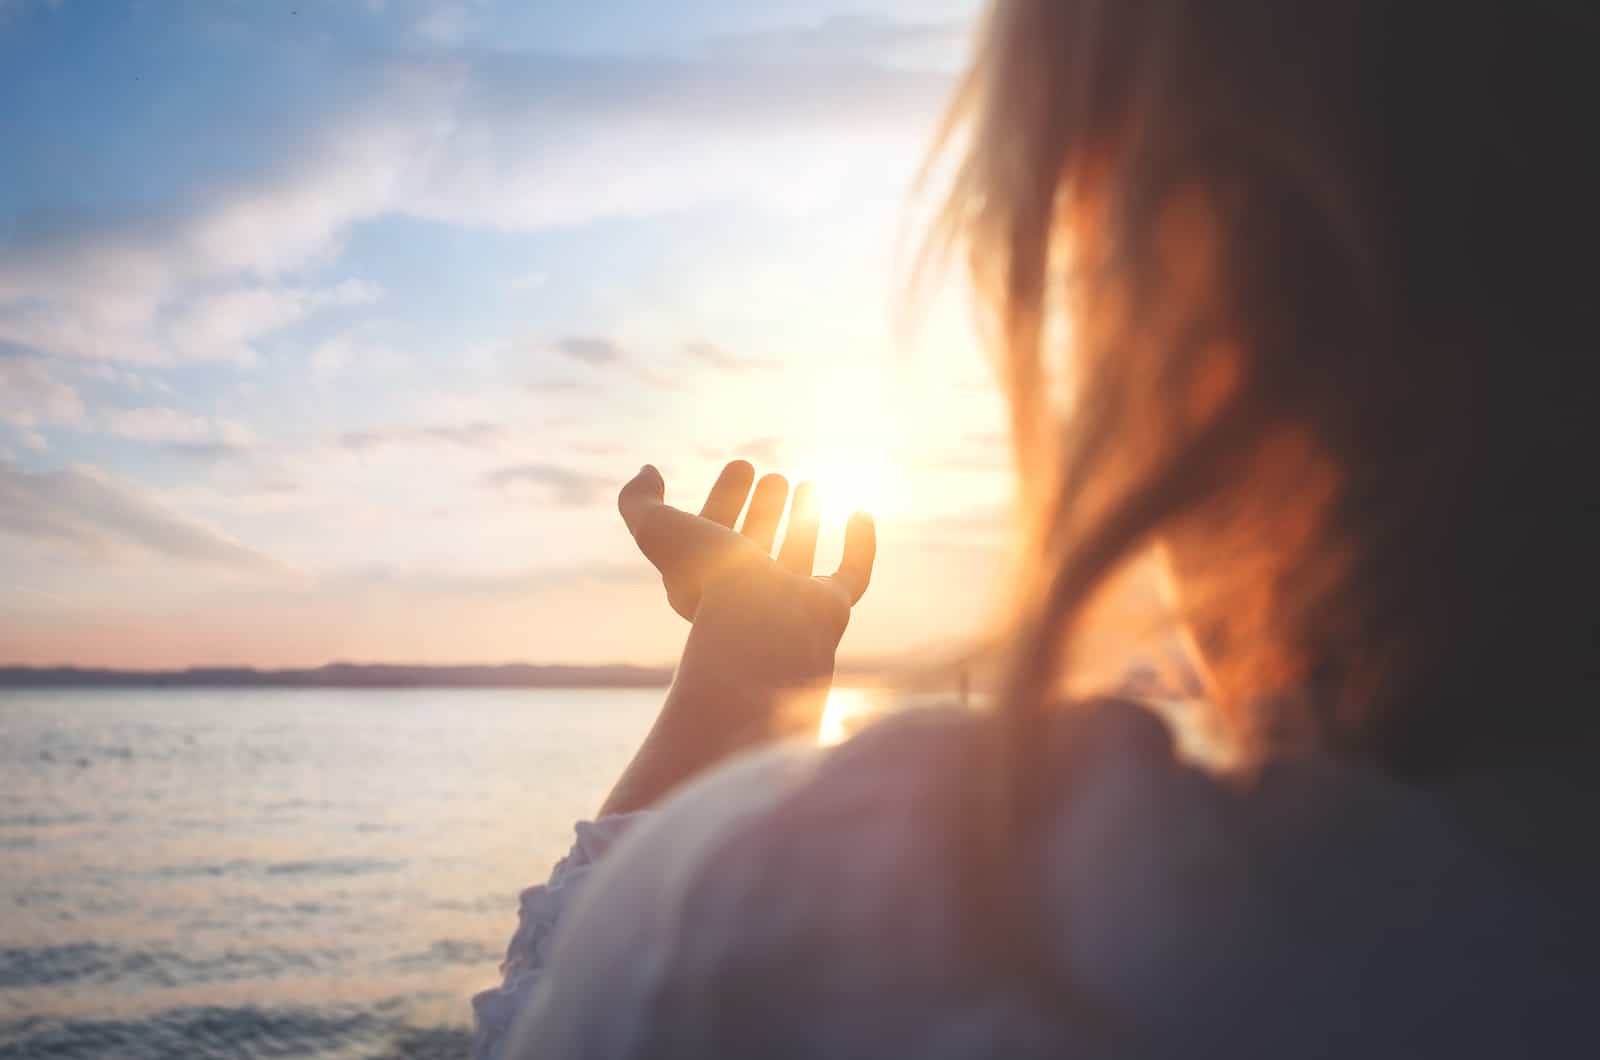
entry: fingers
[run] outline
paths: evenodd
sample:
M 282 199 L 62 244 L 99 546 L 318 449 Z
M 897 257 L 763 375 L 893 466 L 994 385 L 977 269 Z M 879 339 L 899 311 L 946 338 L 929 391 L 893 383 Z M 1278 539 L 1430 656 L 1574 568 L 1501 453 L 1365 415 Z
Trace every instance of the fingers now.
M 708 494 L 700 516 L 726 527 L 732 528 L 744 506 L 756 474 L 753 467 L 748 461 L 736 460 L 726 465 Z
M 736 461 L 727 465 L 709 494 L 701 516 L 694 516 L 664 504 L 664 481 L 655 467 L 647 465 L 619 492 L 618 509 L 641 551 L 665 576 L 684 576 L 709 568 L 728 547 L 731 529 L 755 471 L 746 461 Z M 835 586 L 852 605 L 861 598 L 870 583 L 876 550 L 875 524 L 869 515 L 857 511 L 847 523 L 839 570 L 824 580 Z M 820 520 L 811 483 L 802 483 L 796 490 L 779 564 L 794 573 L 808 576 L 814 561 Z M 771 551 L 790 490 L 782 475 L 768 474 L 754 485 L 741 534 L 764 553 Z
M 810 576 L 814 560 L 819 527 L 819 516 L 815 505 L 814 488 L 810 482 L 798 484 L 794 491 L 784 541 L 778 557 L 779 564 L 789 570 L 803 576 Z
M 782 475 L 770 474 L 762 477 L 755 487 L 742 529 L 743 535 L 765 552 L 770 552 L 781 520 L 788 492 L 788 484 Z
M 870 583 L 876 550 L 876 536 L 875 525 L 870 515 L 864 512 L 856 512 L 850 518 L 846 527 L 841 564 L 831 579 L 845 591 L 852 605 L 859 601 Z

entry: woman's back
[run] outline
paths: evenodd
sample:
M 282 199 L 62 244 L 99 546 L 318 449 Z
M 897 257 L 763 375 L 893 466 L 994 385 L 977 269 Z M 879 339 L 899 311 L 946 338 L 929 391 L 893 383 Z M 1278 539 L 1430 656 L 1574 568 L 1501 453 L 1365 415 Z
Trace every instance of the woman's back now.
M 1548 1054 L 1597 1037 L 1588 1008 L 1600 919 L 1590 900 L 1600 881 L 1584 827 L 1600 806 L 1590 759 L 1577 755 L 1489 771 L 1432 789 L 1400 785 L 1370 770 L 1316 761 L 1286 762 L 1248 777 L 1220 776 L 1175 759 L 1163 725 L 1141 708 L 1111 701 L 1061 718 L 1052 734 L 1057 810 L 1039 837 L 1038 907 L 1028 912 L 1053 963 L 1052 988 L 1042 995 L 986 965 L 964 927 L 960 815 L 980 724 L 962 711 L 919 712 L 885 722 L 833 752 L 787 751 L 740 765 L 682 794 L 607 857 L 550 954 L 555 973 L 506 1055 L 583 1057 L 770 1056 L 812 1057 L 1086 1055 L 1494 1056 Z

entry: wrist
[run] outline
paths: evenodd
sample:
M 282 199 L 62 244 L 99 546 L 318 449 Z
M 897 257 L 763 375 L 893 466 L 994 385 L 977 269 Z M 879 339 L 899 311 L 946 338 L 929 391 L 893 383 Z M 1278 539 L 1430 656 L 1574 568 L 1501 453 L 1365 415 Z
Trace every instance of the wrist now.
M 835 655 L 841 630 L 819 619 L 810 608 L 799 607 L 774 613 L 762 611 L 761 595 L 733 581 L 708 588 L 687 637 L 676 674 L 676 681 L 705 687 L 736 702 L 770 703 L 798 691 L 825 689 L 832 679 Z
M 831 682 L 831 674 L 786 682 L 774 681 L 768 673 L 753 675 L 725 664 L 699 665 L 687 655 L 676 673 L 657 724 L 676 739 L 705 749 L 709 757 L 722 756 L 775 740 L 814 737 Z
M 782 740 L 815 740 L 829 685 L 826 679 L 795 687 L 745 679 L 723 667 L 690 665 L 688 658 L 679 668 L 660 713 L 639 750 L 601 809 L 602 815 L 637 811 L 653 806 L 679 786 L 744 751 Z

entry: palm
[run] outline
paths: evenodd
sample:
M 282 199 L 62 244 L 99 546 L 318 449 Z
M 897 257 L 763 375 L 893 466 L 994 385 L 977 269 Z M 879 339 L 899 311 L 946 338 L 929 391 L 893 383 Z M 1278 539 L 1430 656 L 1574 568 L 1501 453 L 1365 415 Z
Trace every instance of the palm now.
M 654 468 L 647 467 L 621 490 L 619 509 L 641 550 L 662 574 L 670 605 L 688 620 L 745 621 L 751 634 L 780 632 L 775 627 L 813 628 L 836 643 L 848 619 L 850 608 L 867 589 L 875 554 L 875 535 L 871 518 L 859 513 L 849 520 L 841 566 L 832 576 L 812 577 L 819 523 L 809 484 L 796 487 L 783 544 L 774 559 L 772 551 L 789 494 L 788 484 L 780 475 L 767 475 L 752 487 L 755 472 L 749 463 L 736 461 L 726 466 L 711 490 L 698 517 L 664 504 L 664 483 Z M 708 593 L 727 605 L 711 615 L 701 613 Z M 741 528 L 733 528 L 748 499 L 749 505 Z

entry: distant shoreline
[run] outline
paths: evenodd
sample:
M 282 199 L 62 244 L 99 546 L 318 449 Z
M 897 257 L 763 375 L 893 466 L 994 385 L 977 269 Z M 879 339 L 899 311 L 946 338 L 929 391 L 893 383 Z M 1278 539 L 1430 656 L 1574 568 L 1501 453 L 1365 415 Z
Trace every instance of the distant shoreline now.
M 170 670 L 127 670 L 98 668 L 9 666 L 0 667 L 0 688 L 363 688 L 382 689 L 427 688 L 659 688 L 669 685 L 672 672 L 670 668 L 623 665 L 588 666 L 511 664 L 501 665 L 424 665 L 335 663 L 313 668 L 287 669 L 261 669 L 246 667 L 198 667 Z

